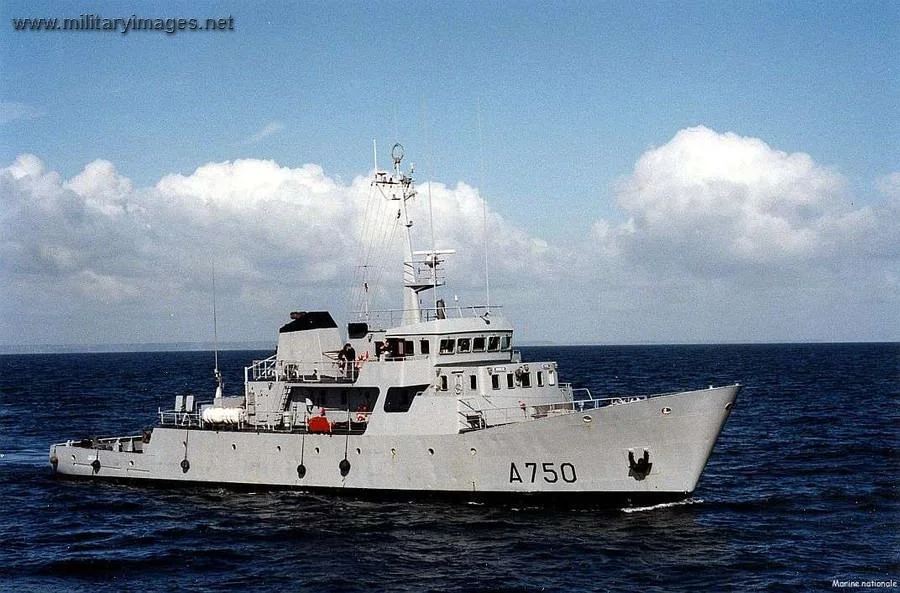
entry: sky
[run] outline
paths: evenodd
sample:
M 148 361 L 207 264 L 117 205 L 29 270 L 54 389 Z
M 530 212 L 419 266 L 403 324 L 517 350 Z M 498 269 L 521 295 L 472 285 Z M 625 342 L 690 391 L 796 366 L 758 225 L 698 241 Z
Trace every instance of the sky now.
M 465 2 L 113 3 L 3 2 L 0 14 L 0 349 L 212 341 L 214 283 L 219 341 L 273 343 L 290 310 L 331 310 L 341 324 L 348 316 L 374 171 L 373 140 L 377 142 L 379 167 L 388 167 L 390 146 L 399 141 L 415 170 L 414 237 L 420 249 L 434 246 L 458 250 L 448 260 L 446 299 L 480 305 L 489 297 L 516 326 L 518 343 L 592 344 L 895 341 L 900 338 L 900 8 L 897 2 Z M 16 18 L 81 18 L 107 19 L 226 19 L 223 30 L 16 31 Z M 399 273 L 384 285 L 381 307 L 400 307 Z

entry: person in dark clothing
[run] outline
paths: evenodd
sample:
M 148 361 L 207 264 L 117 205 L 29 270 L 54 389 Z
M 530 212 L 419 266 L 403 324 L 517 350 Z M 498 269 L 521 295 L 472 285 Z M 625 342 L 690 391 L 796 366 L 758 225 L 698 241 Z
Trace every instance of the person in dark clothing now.
M 339 351 L 338 356 L 339 363 L 342 375 L 345 377 L 352 378 L 355 368 L 355 363 L 356 355 L 355 350 L 350 343 L 346 343 L 343 348 Z

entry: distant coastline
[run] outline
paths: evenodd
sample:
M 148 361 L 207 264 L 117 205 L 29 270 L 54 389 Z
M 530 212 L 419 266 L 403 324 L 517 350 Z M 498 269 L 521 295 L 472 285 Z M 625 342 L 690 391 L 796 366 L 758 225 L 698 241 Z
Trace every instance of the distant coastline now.
M 157 352 L 200 351 L 211 351 L 215 350 L 213 342 L 174 342 L 172 343 L 138 343 L 116 344 L 74 344 L 66 345 L 46 344 L 24 345 L 0 345 L 0 355 L 13 354 L 71 354 L 80 353 Z M 219 351 L 246 350 L 275 350 L 275 343 L 267 341 L 250 341 L 246 342 L 223 342 L 218 345 Z
M 165 352 L 214 351 L 214 342 L 172 342 L 166 343 L 85 344 L 61 344 L 0 345 L 0 355 L 48 354 L 124 353 L 145 352 Z M 740 345 L 841 344 L 898 344 L 900 341 L 878 341 L 821 342 L 817 341 L 779 342 L 711 343 L 685 343 L 681 344 L 649 342 L 645 343 L 617 344 L 583 343 L 564 344 L 545 341 L 527 341 L 515 344 L 519 347 L 553 348 L 598 346 L 613 347 L 646 347 Z M 247 351 L 256 350 L 275 351 L 276 344 L 266 341 L 247 341 L 245 342 L 223 342 L 218 345 L 219 351 Z

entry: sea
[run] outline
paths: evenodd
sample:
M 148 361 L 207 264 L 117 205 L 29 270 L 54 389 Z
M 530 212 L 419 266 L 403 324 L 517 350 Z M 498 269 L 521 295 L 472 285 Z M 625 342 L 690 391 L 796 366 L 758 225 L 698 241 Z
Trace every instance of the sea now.
M 0 591 L 43 593 L 283 591 L 346 592 L 817 591 L 900 590 L 900 343 L 826 344 L 522 347 L 524 360 L 558 360 L 560 377 L 601 397 L 646 394 L 740 382 L 744 387 L 693 496 L 680 503 L 639 507 L 545 507 L 514 502 L 482 504 L 424 499 L 368 500 L 293 491 L 243 491 L 214 487 L 148 487 L 54 478 L 47 458 L 50 444 L 76 438 L 130 434 L 155 423 L 159 408 L 167 409 L 178 393 L 214 393 L 212 352 L 164 352 L 2 355 L 0 366 Z M 270 351 L 220 351 L 219 366 L 226 371 L 226 391 L 241 392 L 244 364 L 271 355 Z

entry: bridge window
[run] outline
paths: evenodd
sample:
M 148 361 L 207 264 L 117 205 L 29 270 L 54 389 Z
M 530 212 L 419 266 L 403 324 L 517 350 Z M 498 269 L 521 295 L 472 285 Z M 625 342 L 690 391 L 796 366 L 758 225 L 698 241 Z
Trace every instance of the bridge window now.
M 485 337 L 477 337 L 473 339 L 472 352 L 483 352 L 485 349 Z
M 455 345 L 455 339 L 442 339 L 440 342 L 440 354 L 453 354 Z
M 529 388 L 531 387 L 531 376 L 530 372 L 523 372 L 520 379 L 522 387 Z
M 420 340 L 420 353 L 424 355 L 429 354 L 430 349 L 430 345 L 428 340 L 422 339 L 424 340 Z
M 501 337 L 501 350 L 505 351 L 510 349 L 511 345 L 511 336 L 507 335 L 505 335 Z
M 493 352 L 497 352 L 500 348 L 500 336 L 490 336 L 488 342 L 488 351 Z
M 409 340 L 396 340 L 396 356 L 401 357 L 410 356 L 414 355 L 414 345 L 413 341 Z
M 459 353 L 468 352 L 470 351 L 470 338 L 459 338 L 457 341 L 457 350 Z

